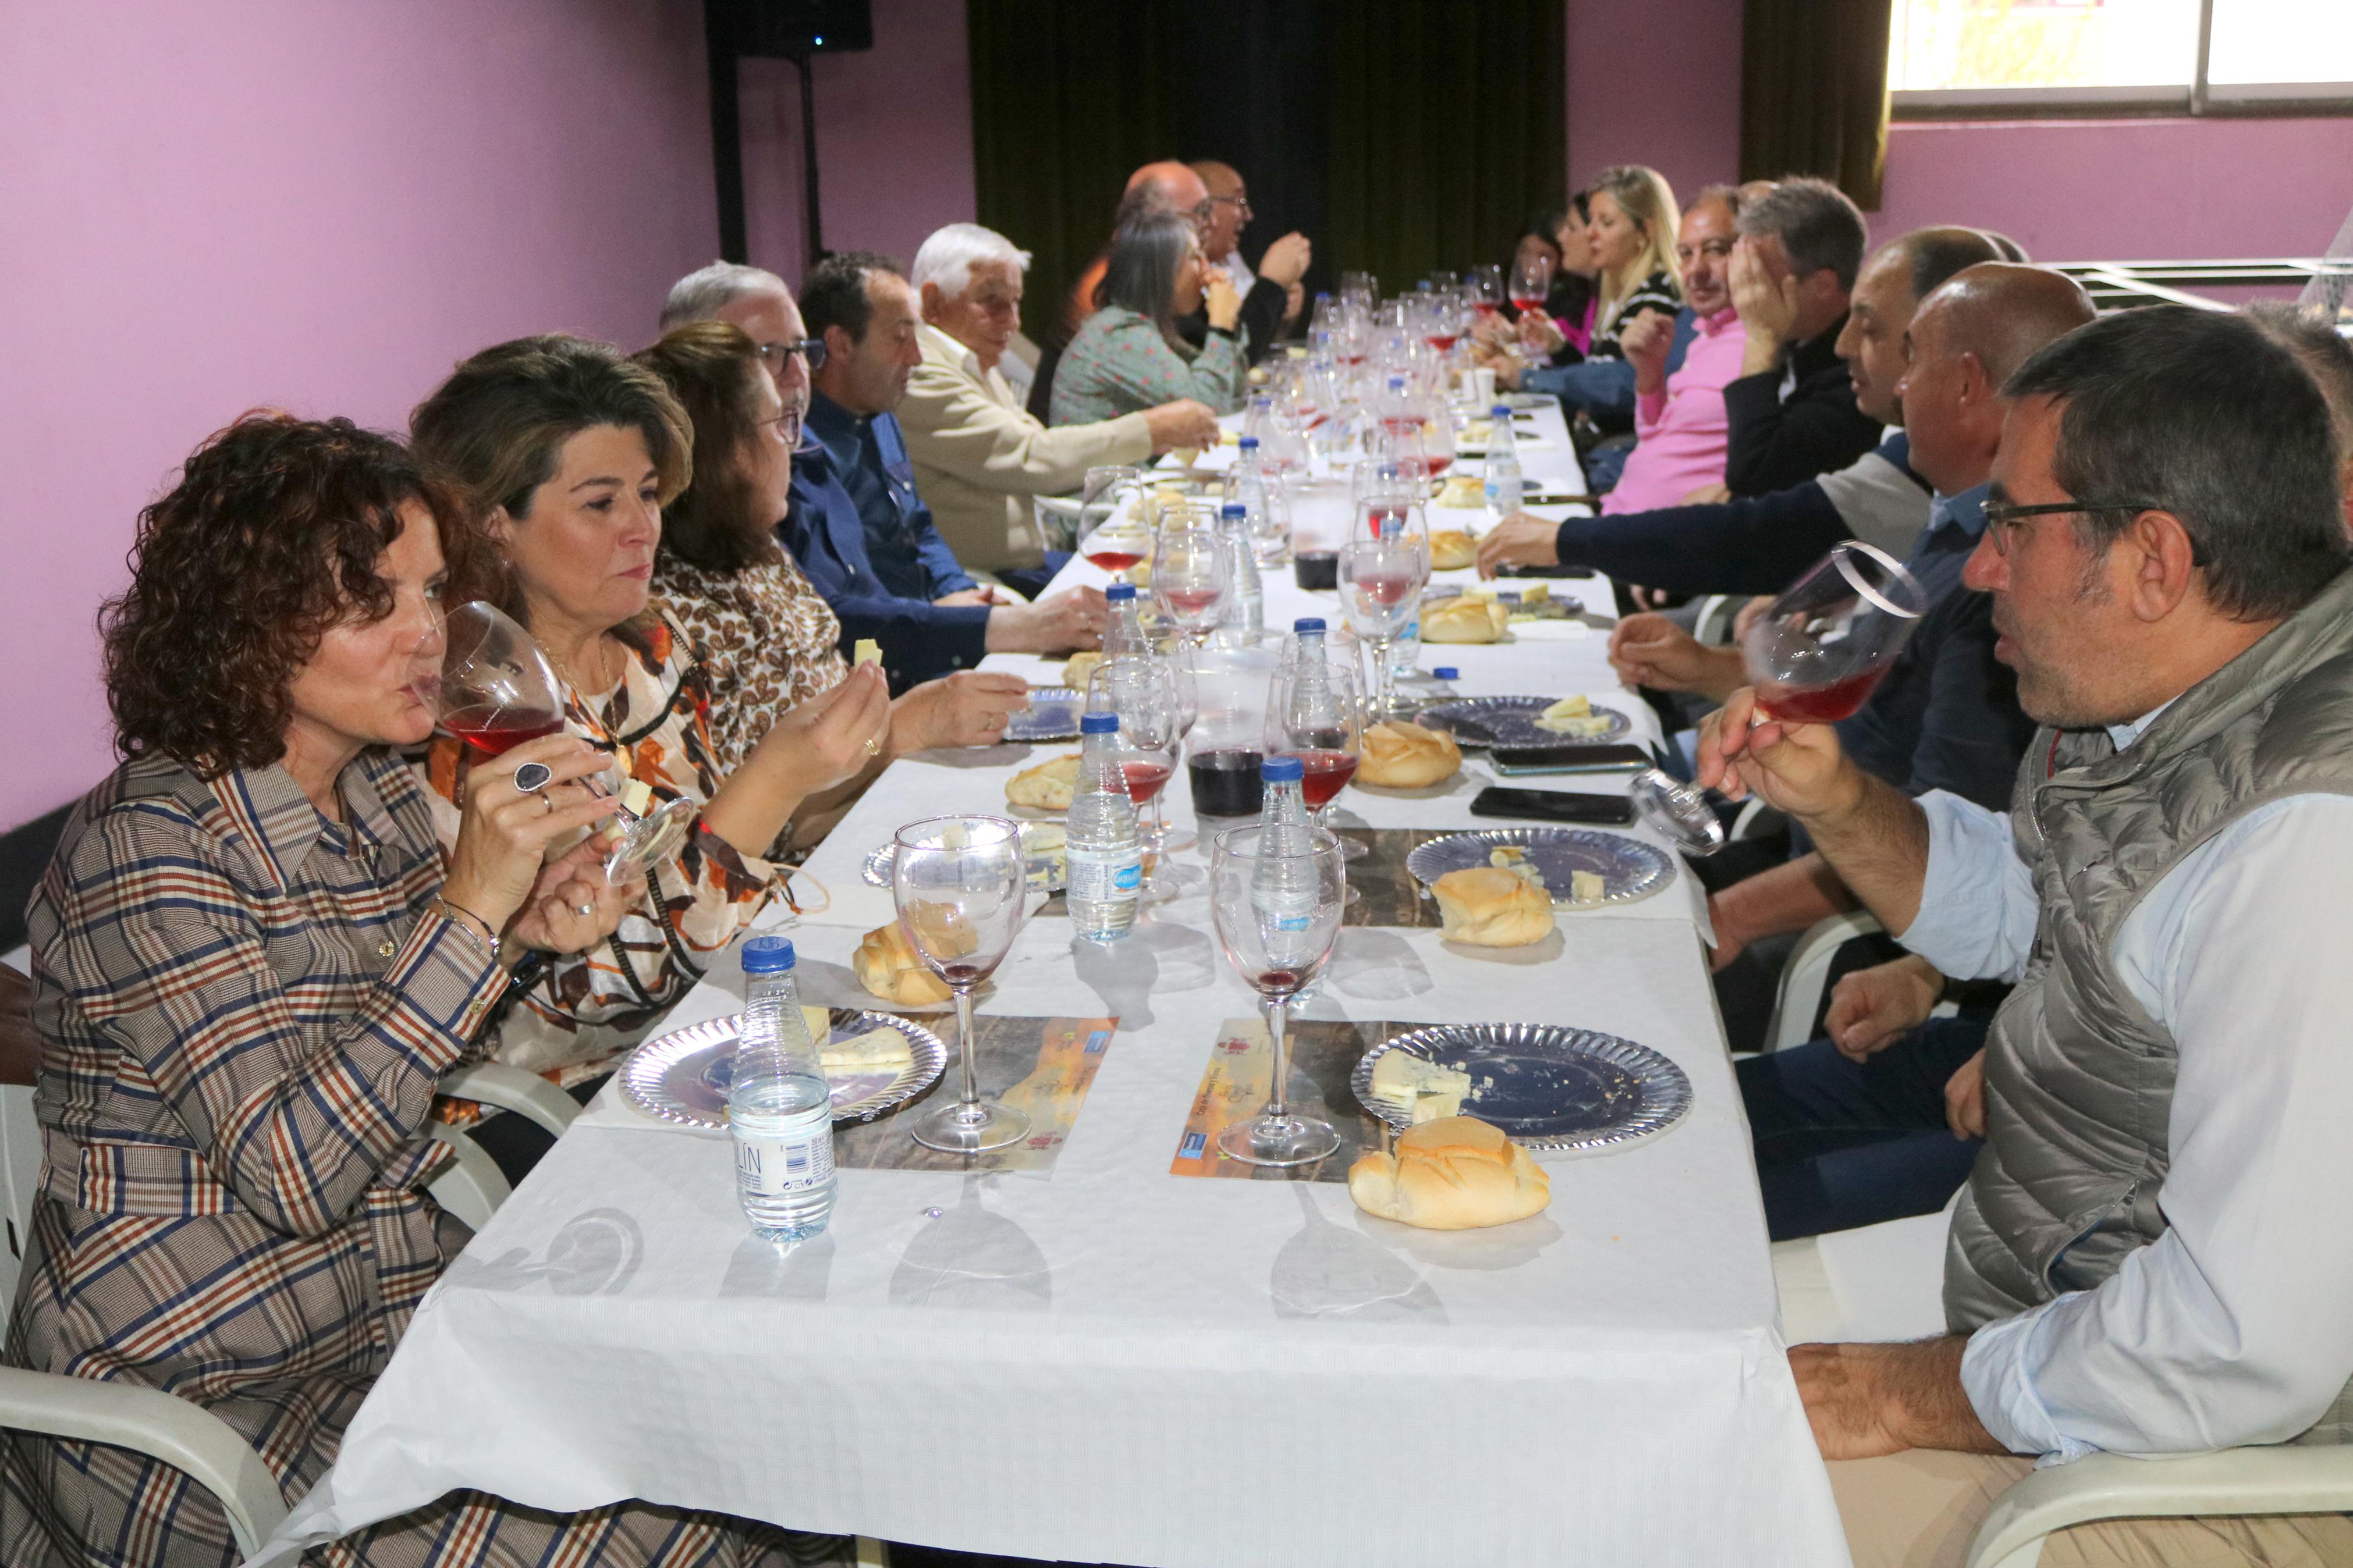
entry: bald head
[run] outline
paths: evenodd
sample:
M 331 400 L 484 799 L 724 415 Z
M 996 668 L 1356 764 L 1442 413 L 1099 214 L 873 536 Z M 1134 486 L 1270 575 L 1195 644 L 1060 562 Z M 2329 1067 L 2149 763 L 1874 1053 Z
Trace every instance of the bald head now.
M 1211 212 L 1202 231 L 1203 251 L 1211 260 L 1221 260 L 1235 253 L 1248 220 L 1248 191 L 1242 176 L 1229 164 L 1216 160 L 1196 160 L 1187 165 L 1205 186 Z
M 1939 227 L 1913 231 L 1884 245 L 1864 263 L 1851 298 L 1848 319 L 1837 341 L 1836 351 L 1847 363 L 1859 410 L 1883 424 L 1901 424 L 1904 417 L 1895 390 L 1906 368 L 1906 333 L 1920 300 L 1966 267 L 1999 258 L 1993 246 L 1976 230 Z
M 1209 193 L 1200 175 L 1186 164 L 1170 159 L 1148 163 L 1133 172 L 1125 187 L 1125 195 L 1130 199 L 1141 198 L 1159 209 L 1189 216 L 1208 200 Z
M 1982 262 L 1961 269 L 1920 302 L 1906 333 L 1907 367 L 1897 389 L 1910 441 L 1912 466 L 1942 494 L 1955 495 L 1987 481 L 2000 438 L 2004 408 L 2000 391 L 2012 372 L 2041 348 L 2094 319 L 2089 298 L 2073 280 L 2049 269 L 2003 262 Z

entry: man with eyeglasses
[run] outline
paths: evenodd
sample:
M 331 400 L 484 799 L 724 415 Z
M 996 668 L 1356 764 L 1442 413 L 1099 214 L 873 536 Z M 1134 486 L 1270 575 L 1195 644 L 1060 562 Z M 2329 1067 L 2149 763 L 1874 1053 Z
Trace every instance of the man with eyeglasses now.
M 799 310 L 785 280 L 765 269 L 717 260 L 681 279 L 670 291 L 658 324 L 661 333 L 695 320 L 719 320 L 738 327 L 753 339 L 786 408 L 807 414 L 815 374 L 826 362 L 826 342 L 807 336 Z
M 1224 267 L 1235 289 L 1244 297 L 1243 322 L 1253 329 L 1250 340 L 1253 363 L 1266 356 L 1299 317 L 1304 302 L 1303 278 L 1312 260 L 1312 246 L 1304 236 L 1293 230 L 1267 247 L 1257 273 L 1242 259 L 1238 243 L 1252 215 L 1245 182 L 1233 167 L 1217 160 L 1198 160 L 1187 165 L 1207 189 L 1208 212 L 1202 234 L 1203 253 L 1213 264 Z M 1281 304 L 1271 319 L 1263 319 L 1275 301 L 1272 292 L 1261 294 L 1255 312 L 1250 303 L 1261 279 L 1280 293 Z
M 1984 1146 L 1953 1215 L 1943 1276 L 1947 1335 L 1918 1343 L 1797 1346 L 1790 1360 L 1860 1564 L 1956 1560 L 1995 1498 L 2032 1468 L 2104 1451 L 2147 1458 L 2255 1445 L 2353 1441 L 2353 1058 L 2344 1031 L 2353 1009 L 2353 923 L 2342 894 L 2353 876 L 2353 584 L 2327 402 L 2288 352 L 2242 319 L 2180 305 L 2112 314 L 2038 353 L 2012 376 L 1984 531 L 1963 581 L 1991 596 L 1998 652 L 2039 724 L 2007 815 L 1935 793 L 1916 800 L 1862 773 L 1826 726 L 1775 722 L 1744 689 L 1703 733 L 1699 781 L 1764 798 L 1806 825 L 1825 859 L 1903 943 L 1948 974 L 2014 981 L 1983 1055 Z M 2353 1562 L 2353 1519 L 2306 1514 L 2256 1519 L 2113 1521 L 2053 1535 L 2044 1562 Z

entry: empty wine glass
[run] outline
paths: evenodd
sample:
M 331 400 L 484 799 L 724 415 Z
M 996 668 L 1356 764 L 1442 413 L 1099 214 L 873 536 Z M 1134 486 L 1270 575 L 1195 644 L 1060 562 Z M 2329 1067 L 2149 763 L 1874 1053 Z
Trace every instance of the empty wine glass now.
M 899 924 L 923 963 L 953 990 L 959 1029 L 961 1087 L 957 1102 L 933 1110 L 915 1121 L 912 1135 L 926 1147 L 959 1153 L 976 1153 L 1018 1142 L 1029 1131 L 1029 1119 L 1021 1111 L 979 1098 L 976 1085 L 971 993 L 999 966 L 1022 922 L 1028 889 L 1023 850 L 1018 825 L 1005 818 L 971 815 L 938 817 L 903 826 L 896 835 L 892 882 Z
M 1153 542 L 1151 590 L 1155 605 L 1184 644 L 1197 647 L 1219 623 L 1230 585 L 1229 556 L 1219 532 L 1189 514 L 1180 522 L 1164 528 Z
M 1271 1099 L 1259 1117 L 1224 1128 L 1218 1143 L 1225 1156 L 1250 1164 L 1282 1168 L 1311 1163 L 1337 1151 L 1339 1136 L 1327 1121 L 1298 1115 L 1289 1109 L 1288 1004 L 1320 975 L 1335 944 L 1346 889 L 1345 863 L 1335 836 L 1318 828 L 1282 825 L 1230 829 L 1218 836 L 1211 858 L 1211 905 L 1214 928 L 1226 958 L 1259 997 L 1272 1050 Z
M 1377 720 L 1389 717 L 1397 708 L 1393 669 L 1388 655 L 1389 645 L 1415 618 L 1430 571 L 1426 542 L 1419 545 L 1404 537 L 1397 521 L 1383 521 L 1383 536 L 1377 540 L 1355 539 L 1339 552 L 1338 572 L 1343 606 L 1350 626 L 1367 646 L 1374 671 L 1374 691 L 1369 710 Z
M 1744 658 L 1764 714 L 1775 720 L 1831 724 L 1850 717 L 1862 706 L 1894 661 L 1926 608 L 1926 598 L 1917 581 L 1891 555 L 1859 540 L 1840 543 L 1771 604 L 1743 637 Z
M 1302 764 L 1302 797 L 1317 826 L 1329 830 L 1337 796 L 1354 776 L 1360 763 L 1363 710 L 1361 688 L 1353 668 L 1327 658 L 1310 668 L 1294 658 L 1280 668 L 1271 682 L 1262 742 L 1264 756 L 1296 756 Z M 1359 859 L 1366 852 L 1362 845 L 1342 838 L 1343 857 Z M 1360 895 L 1352 887 L 1346 892 L 1352 901 Z
M 471 601 L 451 611 L 446 622 L 446 647 L 438 700 L 440 726 L 485 756 L 497 756 L 527 741 L 555 733 L 565 726 L 566 688 L 528 631 L 501 611 L 485 601 Z M 588 742 L 616 756 L 617 763 L 579 780 L 595 794 L 615 799 L 612 843 L 603 864 L 609 880 L 665 860 L 684 842 L 697 813 L 693 803 L 680 796 L 649 810 L 630 809 L 618 752 L 610 743 L 591 738 Z

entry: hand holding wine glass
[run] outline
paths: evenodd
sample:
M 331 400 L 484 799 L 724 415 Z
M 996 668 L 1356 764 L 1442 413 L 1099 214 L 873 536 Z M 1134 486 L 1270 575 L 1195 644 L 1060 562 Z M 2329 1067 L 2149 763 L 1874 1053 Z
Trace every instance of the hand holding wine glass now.
M 1885 552 L 1858 540 L 1840 544 L 1792 584 L 1749 626 L 1743 638 L 1743 653 L 1760 703 L 1777 719 L 1802 723 L 1836 723 L 1858 710 L 1895 659 L 1927 607 L 1924 591 L 1905 567 Z
M 915 1121 L 912 1135 L 925 1147 L 971 1154 L 1008 1145 L 1028 1135 L 1029 1119 L 1018 1110 L 978 1098 L 971 995 L 1002 962 L 1022 923 L 1028 886 L 1018 827 L 1010 820 L 985 816 L 952 816 L 910 824 L 896 834 L 892 881 L 898 921 L 920 959 L 954 994 L 960 1037 L 960 1093 L 956 1103 L 932 1110 Z

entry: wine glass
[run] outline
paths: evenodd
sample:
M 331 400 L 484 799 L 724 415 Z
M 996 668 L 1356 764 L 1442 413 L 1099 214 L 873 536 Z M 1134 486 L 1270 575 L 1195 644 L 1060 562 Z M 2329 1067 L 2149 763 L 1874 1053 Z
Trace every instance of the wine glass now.
M 1029 1132 L 1030 1120 L 1023 1112 L 977 1097 L 971 994 L 1000 964 L 1022 923 L 1028 888 L 1020 835 L 1016 823 L 1000 817 L 970 815 L 938 817 L 903 826 L 895 837 L 892 882 L 899 924 L 925 966 L 952 988 L 960 1034 L 961 1089 L 957 1102 L 933 1110 L 916 1121 L 912 1131 L 919 1144 L 950 1152 L 975 1153 L 1016 1143 Z
M 1360 685 L 1352 668 L 1325 659 L 1313 669 L 1294 660 L 1279 669 L 1271 683 L 1262 742 L 1264 756 L 1291 755 L 1302 763 L 1302 795 L 1318 827 L 1329 830 L 1337 796 L 1356 773 L 1360 762 L 1363 713 Z M 1352 840 L 1341 839 L 1345 858 L 1361 858 L 1365 848 Z M 1359 895 L 1352 887 L 1346 892 L 1352 900 Z
M 1509 284 L 1509 298 L 1515 310 L 1524 314 L 1541 310 L 1549 296 L 1554 272 L 1554 260 L 1547 252 L 1539 251 L 1516 258 Z
M 1335 944 L 1346 888 L 1345 863 L 1335 837 L 1321 829 L 1287 824 L 1230 829 L 1218 836 L 1211 858 L 1212 922 L 1228 961 L 1259 995 L 1273 1053 L 1271 1099 L 1259 1117 L 1224 1128 L 1218 1142 L 1225 1156 L 1252 1165 L 1284 1167 L 1311 1163 L 1337 1151 L 1338 1133 L 1324 1121 L 1294 1114 L 1288 1106 L 1287 1004 L 1318 977 Z
M 459 605 L 447 617 L 445 654 L 438 700 L 440 726 L 484 756 L 497 756 L 527 741 L 553 734 L 565 727 L 566 688 L 528 631 L 494 605 L 478 599 Z M 644 812 L 627 805 L 618 752 L 612 744 L 591 739 L 590 743 L 616 756 L 617 762 L 579 781 L 596 795 L 615 799 L 613 839 L 604 863 L 607 879 L 617 881 L 633 869 L 659 864 L 676 851 L 691 831 L 697 807 L 682 796 Z
M 1167 840 L 1161 798 L 1176 766 L 1179 747 L 1176 681 L 1162 658 L 1123 657 L 1102 661 L 1090 675 L 1085 710 L 1118 715 L 1117 752 L 1124 784 L 1140 815 L 1150 805 L 1150 819 L 1140 834 L 1144 846 L 1157 860 L 1164 856 Z M 1155 874 L 1154 887 L 1165 891 Z
M 1188 516 L 1183 522 L 1163 529 L 1153 542 L 1151 593 L 1162 615 L 1186 646 L 1198 646 L 1219 623 L 1230 585 L 1230 566 L 1219 531 Z
M 1385 521 L 1381 539 L 1353 541 L 1341 551 L 1337 568 L 1343 605 L 1348 623 L 1367 646 L 1374 668 L 1374 694 L 1369 709 L 1376 720 L 1389 717 L 1397 709 L 1393 670 L 1388 652 L 1392 642 L 1416 616 L 1430 569 L 1426 543 L 1419 547 L 1400 534 L 1396 521 Z
M 1504 292 L 1504 268 L 1499 264 L 1482 264 L 1471 269 L 1465 283 L 1467 303 L 1482 323 L 1499 321 Z
M 1926 608 L 1926 595 L 1903 565 L 1884 552 L 1858 540 L 1838 544 L 1769 605 L 1743 637 L 1743 653 L 1763 718 L 1798 722 L 1833 723 L 1850 717 L 1863 704 L 1901 650 Z
M 1087 470 L 1082 492 L 1080 553 L 1120 582 L 1127 582 L 1126 571 L 1149 557 L 1152 532 L 1141 504 L 1145 488 L 1141 469 L 1124 467 L 1096 467 Z

